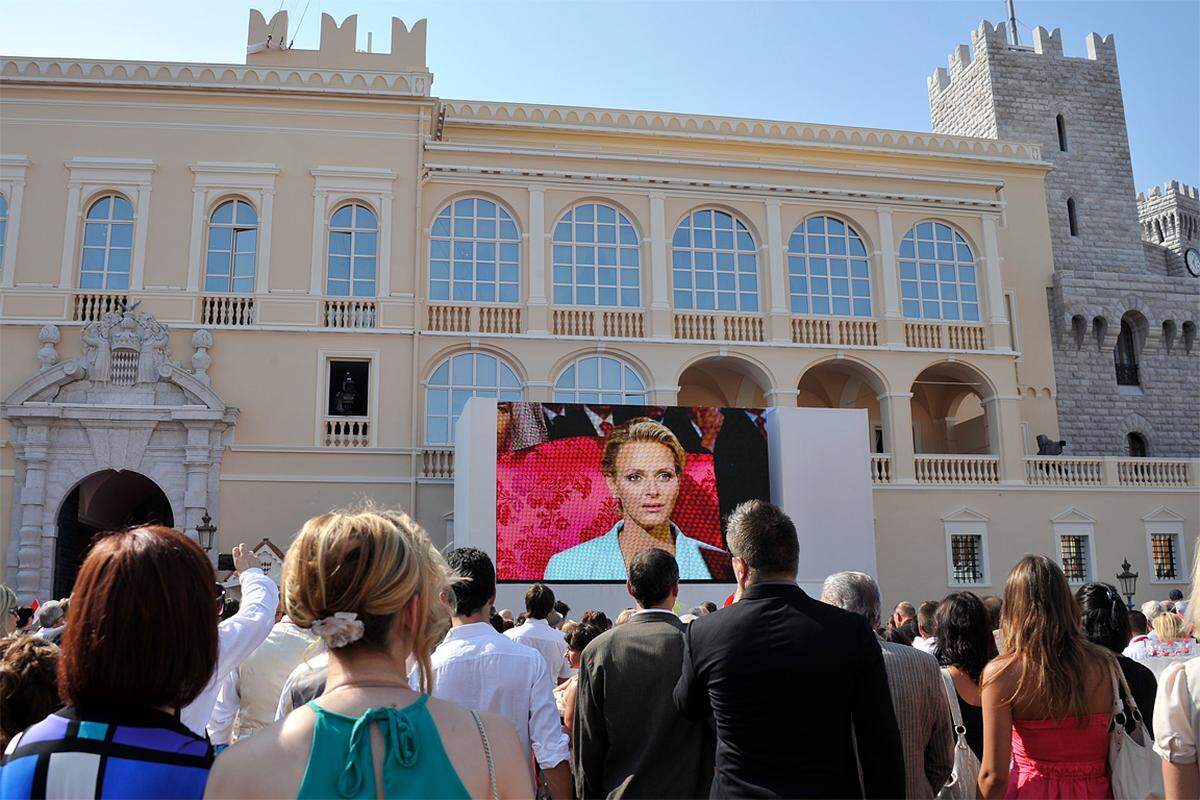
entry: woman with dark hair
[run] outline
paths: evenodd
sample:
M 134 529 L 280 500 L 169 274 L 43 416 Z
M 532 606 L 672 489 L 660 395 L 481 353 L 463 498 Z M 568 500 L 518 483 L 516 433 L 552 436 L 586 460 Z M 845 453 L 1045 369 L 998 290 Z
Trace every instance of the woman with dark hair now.
M 578 623 L 567 638 L 568 650 L 567 655 L 570 666 L 577 673 L 554 689 L 555 697 L 564 726 L 569 738 L 573 740 L 574 719 L 576 706 L 576 695 L 578 683 L 578 672 L 583 650 L 596 638 L 605 632 L 592 623 Z
M 0 752 L 4 749 L 10 738 L 60 707 L 56 675 L 60 651 L 58 646 L 39 637 L 16 633 L 0 639 Z
M 218 646 L 217 620 L 212 610 L 213 568 L 201 547 L 176 530 L 158 526 L 147 526 L 105 536 L 92 547 L 76 578 L 58 666 L 58 690 L 67 707 L 47 716 L 13 739 L 0 765 L 0 797 L 17 799 L 48 796 L 201 798 L 213 760 L 212 747 L 180 722 L 179 711 L 201 693 L 216 667 Z
M 1128 609 L 1115 588 L 1108 583 L 1094 582 L 1080 587 L 1075 594 L 1080 605 L 1084 633 L 1090 641 L 1113 652 L 1132 693 L 1150 736 L 1153 736 L 1152 723 L 1157 682 L 1153 672 L 1147 667 L 1123 655 L 1122 651 L 1127 647 L 1132 635 Z M 1126 727 L 1132 732 L 1134 720 L 1129 720 Z
M 953 681 L 967 742 L 977 758 L 982 759 L 983 745 L 983 715 L 980 682 L 984 667 L 997 654 L 989 614 L 982 600 L 972 592 L 957 592 L 943 599 L 936 610 L 934 626 L 938 633 L 934 654 L 940 665 L 948 670 Z

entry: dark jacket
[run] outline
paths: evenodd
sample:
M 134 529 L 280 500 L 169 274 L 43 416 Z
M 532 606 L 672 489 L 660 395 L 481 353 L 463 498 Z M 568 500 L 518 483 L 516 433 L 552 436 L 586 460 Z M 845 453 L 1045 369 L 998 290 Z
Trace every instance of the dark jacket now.
M 599 636 L 583 651 L 579 674 L 573 737 L 576 790 L 579 798 L 695 798 L 708 796 L 712 776 L 713 738 L 706 724 L 684 718 L 673 704 L 672 693 L 681 670 L 684 624 L 672 613 L 649 612 L 635 615 L 626 623 Z
M 713 718 L 717 737 L 712 797 L 840 798 L 859 797 L 904 797 L 906 788 L 902 747 L 878 639 L 864 618 L 810 598 L 795 584 L 768 583 L 751 585 L 736 604 L 691 622 L 685 635 L 684 663 L 673 697 L 680 710 L 693 719 Z M 860 731 L 856 761 L 853 730 Z M 857 763 L 861 762 L 863 780 L 860 786 Z

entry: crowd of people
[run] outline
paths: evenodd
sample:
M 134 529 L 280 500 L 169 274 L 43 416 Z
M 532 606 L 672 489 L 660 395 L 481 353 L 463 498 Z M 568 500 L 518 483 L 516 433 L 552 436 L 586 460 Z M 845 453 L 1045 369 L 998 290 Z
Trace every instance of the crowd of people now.
M 1054 560 L 1030 554 L 1013 566 L 1000 597 L 958 591 L 936 601 L 897 604 L 885 621 L 877 580 L 861 571 L 832 574 L 813 598 L 796 583 L 801 556 L 793 523 L 779 507 L 751 500 L 731 513 L 726 532 L 737 589 L 726 605 L 679 606 L 680 566 L 661 548 L 642 549 L 627 565 L 629 603 L 613 620 L 596 608 L 577 615 L 544 583 L 528 587 L 522 612 L 496 608 L 497 582 L 493 559 L 474 547 L 439 553 L 421 528 L 404 513 L 368 508 L 327 513 L 307 521 L 288 549 L 278 587 L 241 544 L 232 553 L 242 597 L 233 605 L 200 546 L 176 530 L 150 525 L 98 538 L 83 563 L 70 598 L 21 609 L 11 588 L 0 586 L 0 798 L 65 797 L 575 798 L 818 797 L 1111 798 L 1128 771 L 1110 741 L 1138 743 L 1122 757 L 1149 756 L 1165 798 L 1199 797 L 1200 658 L 1191 658 L 1200 588 L 1129 611 L 1114 586 L 1093 582 L 1073 589 Z

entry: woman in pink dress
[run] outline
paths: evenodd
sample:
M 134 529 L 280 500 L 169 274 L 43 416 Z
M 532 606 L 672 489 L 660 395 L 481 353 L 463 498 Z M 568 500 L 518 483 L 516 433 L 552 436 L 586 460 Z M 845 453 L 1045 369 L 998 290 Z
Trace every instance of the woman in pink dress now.
M 981 684 L 984 724 L 984 755 L 978 780 L 983 798 L 1113 798 L 1107 763 L 1108 731 L 1113 709 L 1111 657 L 1084 637 L 1079 623 L 1080 609 L 1059 565 L 1044 556 L 1024 556 L 1011 571 L 1005 585 L 1002 618 L 1003 646 L 1001 654 L 986 667 Z

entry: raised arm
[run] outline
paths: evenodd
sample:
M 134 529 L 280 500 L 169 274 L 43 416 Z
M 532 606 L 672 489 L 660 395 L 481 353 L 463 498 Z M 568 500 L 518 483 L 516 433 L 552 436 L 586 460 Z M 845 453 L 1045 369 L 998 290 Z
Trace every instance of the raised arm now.
M 235 565 L 239 575 L 242 596 L 239 610 L 235 615 L 219 624 L 219 653 L 216 674 L 223 676 L 239 666 L 269 635 L 274 624 L 279 600 L 278 586 L 258 567 L 252 566 L 253 558 L 243 543 L 234 548 Z

